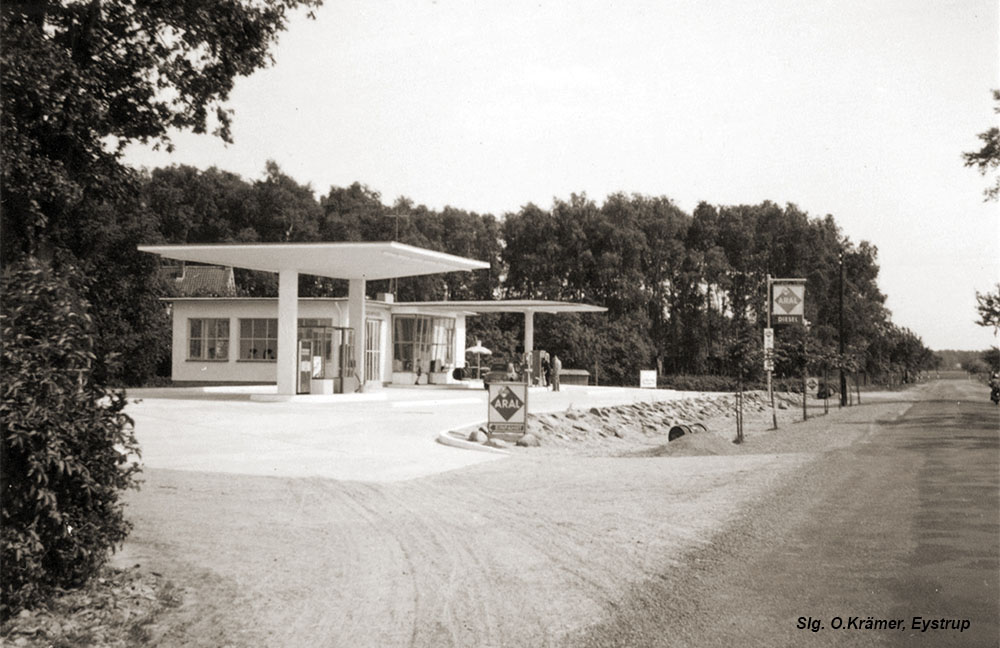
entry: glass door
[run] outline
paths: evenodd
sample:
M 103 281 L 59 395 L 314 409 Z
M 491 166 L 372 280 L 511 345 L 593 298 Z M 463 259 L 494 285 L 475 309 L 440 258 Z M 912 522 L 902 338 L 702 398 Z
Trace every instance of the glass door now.
M 365 371 L 364 373 L 366 382 L 377 382 L 381 383 L 383 379 L 382 374 L 381 341 L 382 321 L 377 319 L 366 319 L 365 342 Z

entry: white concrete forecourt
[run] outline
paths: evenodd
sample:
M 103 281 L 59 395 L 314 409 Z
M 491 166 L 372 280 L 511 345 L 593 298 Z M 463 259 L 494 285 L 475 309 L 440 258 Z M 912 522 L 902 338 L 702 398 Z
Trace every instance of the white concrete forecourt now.
M 336 401 L 258 403 L 248 400 L 252 392 L 268 391 L 268 387 L 243 387 L 135 389 L 128 392 L 130 403 L 126 411 L 134 418 L 146 468 L 294 477 L 312 477 L 379 482 L 416 478 L 502 458 L 498 455 L 448 447 L 435 442 L 441 432 L 486 421 L 486 390 L 477 389 L 453 389 L 429 387 L 389 388 Z M 607 387 L 564 386 L 558 393 L 535 387 L 529 391 L 529 412 L 538 413 L 683 398 L 698 395 L 690 392 Z

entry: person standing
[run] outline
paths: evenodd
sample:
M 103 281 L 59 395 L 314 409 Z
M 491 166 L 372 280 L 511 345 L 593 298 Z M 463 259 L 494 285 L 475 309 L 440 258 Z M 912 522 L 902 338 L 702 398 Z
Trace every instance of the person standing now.
M 542 387 L 548 387 L 551 383 L 551 365 L 548 352 L 542 352 L 541 357 L 541 369 Z
M 557 355 L 553 355 L 552 360 L 552 368 L 551 370 L 553 391 L 560 391 L 560 374 L 562 366 L 561 360 Z

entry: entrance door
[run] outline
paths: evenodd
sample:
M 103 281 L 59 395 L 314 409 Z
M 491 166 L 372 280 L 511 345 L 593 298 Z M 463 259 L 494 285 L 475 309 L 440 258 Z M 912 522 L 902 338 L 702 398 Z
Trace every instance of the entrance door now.
M 366 382 L 382 382 L 382 367 L 381 344 L 382 321 L 377 319 L 366 319 L 365 342 L 365 378 Z

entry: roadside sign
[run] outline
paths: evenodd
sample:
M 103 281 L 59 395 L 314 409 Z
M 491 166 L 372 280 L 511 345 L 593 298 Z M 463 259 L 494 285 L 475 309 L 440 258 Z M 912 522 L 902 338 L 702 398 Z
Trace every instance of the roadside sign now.
M 804 302 L 805 286 L 804 282 L 788 282 L 782 283 L 782 280 L 774 280 L 772 291 L 772 316 L 775 324 L 787 324 L 802 323 L 804 316 Z
M 809 395 L 815 397 L 817 396 L 819 387 L 819 382 L 818 378 L 814 377 L 808 377 L 806 380 L 806 390 Z
M 767 355 L 764 358 L 764 370 L 769 372 L 774 371 L 774 363 L 773 356 Z
M 764 345 L 764 350 L 773 350 L 774 346 L 774 328 L 765 328 L 763 337 Z
M 639 384 L 640 388 L 646 388 L 655 389 L 657 385 L 657 374 L 656 370 L 640 370 L 640 379 Z
M 527 406 L 527 383 L 519 382 L 490 382 L 488 386 L 488 410 L 487 429 L 489 438 L 497 438 L 508 441 L 515 441 L 526 433 Z

